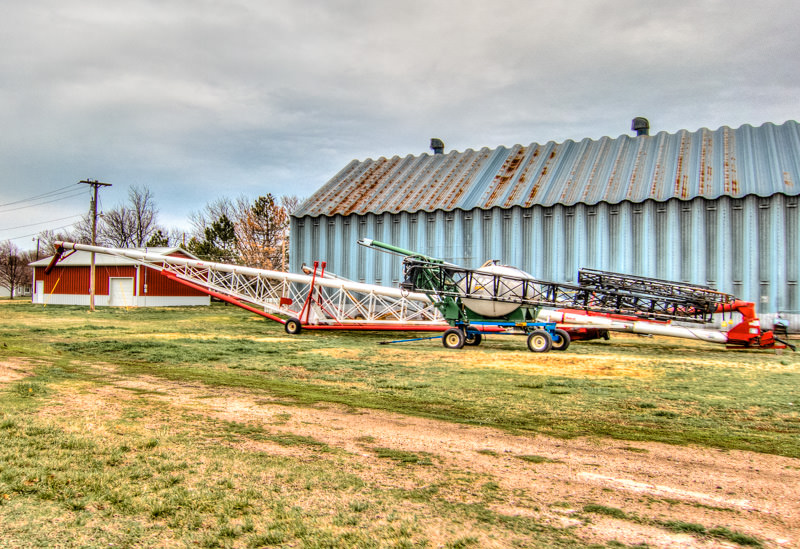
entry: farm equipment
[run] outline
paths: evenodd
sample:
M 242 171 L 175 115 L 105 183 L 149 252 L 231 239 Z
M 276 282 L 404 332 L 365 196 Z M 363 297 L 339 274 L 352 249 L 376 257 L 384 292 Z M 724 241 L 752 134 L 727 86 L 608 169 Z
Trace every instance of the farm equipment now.
M 243 308 L 253 313 L 283 324 L 287 333 L 296 334 L 303 330 L 364 330 L 443 331 L 448 328 L 425 294 L 409 293 L 399 289 L 350 281 L 325 272 L 325 262 L 317 263 L 307 269 L 308 274 L 297 274 L 179 257 L 132 249 L 110 248 L 58 241 L 56 253 L 46 272 L 52 269 L 64 254 L 79 250 L 127 258 L 145 267 L 156 270 L 167 277 L 215 298 Z
M 587 269 L 580 270 L 578 285 L 541 281 L 518 269 L 490 261 L 475 269 L 469 269 L 376 241 L 361 239 L 359 244 L 403 256 L 404 280 L 399 286 L 406 291 L 429 295 L 450 326 L 443 336 L 444 347 L 459 348 L 466 344 L 478 344 L 486 331 L 527 335 L 529 350 L 537 352 L 566 348 L 571 340 L 567 329 L 580 335 L 579 326 L 584 329 L 620 331 L 687 338 L 743 347 L 774 348 L 789 344 L 775 339 L 772 331 L 762 331 L 753 304 L 737 300 L 734 296 L 703 286 Z M 715 314 L 729 314 L 731 329 L 724 331 L 696 326 L 711 323 Z M 733 313 L 739 313 L 742 319 L 734 324 Z M 673 320 L 695 326 L 673 325 Z
M 531 350 L 566 349 L 570 340 L 599 338 L 613 331 L 672 336 L 746 347 L 781 347 L 786 344 L 760 328 L 753 304 L 737 301 L 733 297 L 704 287 L 582 269 L 577 286 L 538 281 L 523 271 L 491 262 L 478 269 L 466 269 L 440 260 L 363 238 L 361 244 L 404 256 L 405 279 L 399 288 L 354 282 L 326 272 L 326 262 L 316 262 L 299 274 L 217 263 L 138 250 L 100 247 L 66 242 L 57 243 L 57 252 L 47 269 L 48 273 L 65 253 L 77 250 L 124 257 L 206 294 L 282 324 L 287 333 L 296 334 L 303 330 L 367 330 L 444 332 L 443 344 L 453 348 L 480 343 L 484 334 L 526 334 Z M 696 326 L 710 321 L 714 313 L 730 314 L 728 331 Z M 695 326 L 672 325 L 672 320 L 691 321 Z M 734 312 L 741 314 L 741 321 L 733 321 Z
M 458 349 L 466 345 L 480 345 L 484 333 L 527 335 L 528 348 L 534 352 L 545 352 L 551 349 L 564 350 L 570 345 L 570 335 L 553 322 L 536 320 L 540 307 L 516 294 L 517 281 L 529 279 L 529 275 L 515 268 L 488 262 L 476 270 L 468 269 L 414 252 L 369 239 L 360 239 L 359 244 L 404 257 L 404 280 L 399 287 L 407 292 L 419 292 L 429 296 L 450 327 L 442 336 L 443 345 L 448 348 Z

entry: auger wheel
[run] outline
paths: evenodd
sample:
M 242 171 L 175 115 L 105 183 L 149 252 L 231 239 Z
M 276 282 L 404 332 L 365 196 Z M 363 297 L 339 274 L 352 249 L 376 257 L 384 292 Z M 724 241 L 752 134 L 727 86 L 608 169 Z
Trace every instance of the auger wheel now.
M 291 335 L 295 335 L 300 333 L 302 329 L 302 325 L 299 319 L 295 318 L 290 318 L 284 323 L 284 328 L 286 333 Z

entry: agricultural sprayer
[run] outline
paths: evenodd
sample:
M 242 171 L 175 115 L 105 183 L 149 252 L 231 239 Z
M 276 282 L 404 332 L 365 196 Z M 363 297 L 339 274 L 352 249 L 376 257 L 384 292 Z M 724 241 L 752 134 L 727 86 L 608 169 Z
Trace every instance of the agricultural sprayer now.
M 769 348 L 791 346 L 774 338 L 772 331 L 762 331 L 752 303 L 740 301 L 733 296 L 704 286 L 587 269 L 580 270 L 578 284 L 574 285 L 539 280 L 519 269 L 501 264 L 497 261 L 488 261 L 476 269 L 470 269 L 377 241 L 361 239 L 359 244 L 403 256 L 404 281 L 399 286 L 406 291 L 426 294 L 431 298 L 450 326 L 443 336 L 444 347 L 459 348 L 466 344 L 479 345 L 482 333 L 526 334 L 528 348 L 535 352 L 567 348 L 571 340 L 567 328 L 580 337 L 578 326 L 594 331 L 590 337 L 602 330 L 620 331 L 696 339 L 733 346 Z M 712 322 L 715 314 L 729 315 L 730 329 L 725 331 L 703 327 Z M 742 317 L 736 322 L 732 321 L 734 312 Z M 672 325 L 673 320 L 689 325 Z

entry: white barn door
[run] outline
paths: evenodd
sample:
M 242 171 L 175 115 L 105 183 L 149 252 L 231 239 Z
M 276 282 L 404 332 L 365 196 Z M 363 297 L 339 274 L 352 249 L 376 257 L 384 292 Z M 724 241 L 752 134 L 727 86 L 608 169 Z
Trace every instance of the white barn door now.
M 129 307 L 134 305 L 133 297 L 134 279 L 131 277 L 111 277 L 109 280 L 109 306 L 124 307 Z

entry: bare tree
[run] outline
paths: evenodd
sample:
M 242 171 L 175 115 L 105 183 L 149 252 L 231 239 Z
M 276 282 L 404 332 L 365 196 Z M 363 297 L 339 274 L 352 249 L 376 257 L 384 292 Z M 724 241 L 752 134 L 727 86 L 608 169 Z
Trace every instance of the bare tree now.
M 131 186 L 128 192 L 128 201 L 100 215 L 97 228 L 96 241 L 97 245 L 115 247 L 143 247 L 158 231 L 167 232 L 157 224 L 158 211 L 152 192 L 146 187 Z M 66 241 L 87 244 L 92 243 L 92 215 L 90 211 L 69 229 L 56 232 L 48 230 L 41 232 L 38 236 L 46 250 L 52 250 L 55 241 Z
M 280 197 L 280 202 L 281 206 L 285 209 L 287 216 L 291 215 L 300 205 L 303 199 L 295 195 L 285 195 Z
M 159 230 L 156 219 L 158 211 L 156 207 L 152 193 L 147 187 L 131 186 L 128 192 L 128 202 L 104 213 L 98 231 L 98 242 L 114 247 L 141 247 L 145 245 L 151 236 Z
M 10 241 L 5 241 L 0 244 L 0 285 L 7 287 L 10 293 L 10 298 L 13 299 L 17 289 L 29 283 L 31 279 L 31 270 L 28 265 L 32 258 L 30 252 L 21 252 L 19 248 Z
M 92 244 L 92 215 L 90 211 L 82 217 L 80 221 L 75 224 L 70 232 L 74 238 L 73 242 L 79 243 Z M 97 243 L 102 245 L 102 241 L 101 236 L 98 231 Z
M 185 249 L 192 236 L 183 229 L 174 227 L 168 230 L 168 238 L 169 246 L 179 246 Z
M 191 230 L 189 237 L 201 241 L 205 239 L 205 231 L 215 222 L 225 217 L 234 222 L 238 219 L 237 207 L 231 199 L 227 197 L 223 197 L 209 203 L 201 210 L 190 214 L 189 219 Z
M 39 233 L 37 237 L 40 241 L 40 248 L 43 254 L 47 254 L 54 253 L 55 249 L 55 242 L 60 241 L 83 243 L 87 244 L 90 243 L 91 237 L 91 232 L 85 240 L 78 231 L 74 229 L 56 231 L 50 230 L 46 230 Z
M 131 209 L 133 216 L 133 246 L 144 246 L 148 239 L 155 233 L 160 230 L 157 224 L 157 218 L 158 210 L 155 204 L 154 198 L 150 190 L 146 187 L 139 187 L 133 186 L 129 191 L 129 198 Z
M 127 247 L 131 245 L 133 228 L 129 209 L 122 205 L 107 212 L 103 212 L 101 222 L 98 224 L 97 239 L 97 244 L 121 248 Z

